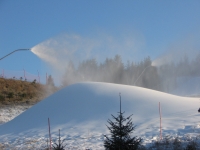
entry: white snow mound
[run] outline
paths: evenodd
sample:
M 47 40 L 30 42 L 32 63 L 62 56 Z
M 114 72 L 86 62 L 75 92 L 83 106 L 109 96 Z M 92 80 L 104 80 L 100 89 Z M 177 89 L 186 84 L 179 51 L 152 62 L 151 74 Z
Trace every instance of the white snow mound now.
M 161 105 L 162 117 L 162 126 L 163 134 L 177 134 L 186 133 L 187 127 L 190 126 L 194 126 L 198 127 L 198 119 L 199 115 L 197 111 L 199 106 L 199 99 L 197 98 L 181 97 L 139 87 L 105 83 L 96 83 L 89 82 L 85 83 L 78 83 L 66 87 L 40 102 L 12 120 L 0 126 L 0 138 L 4 139 L 9 136 L 13 138 L 16 137 L 24 137 L 28 136 L 30 137 L 41 136 L 48 137 L 48 118 L 50 118 L 52 134 L 57 134 L 59 128 L 65 137 L 81 137 L 85 135 L 99 135 L 108 133 L 106 126 L 108 118 L 112 120 L 111 114 L 117 117 L 117 112 L 119 112 L 119 93 L 121 93 L 122 103 L 122 111 L 125 111 L 124 115 L 127 117 L 132 114 L 133 123 L 137 126 L 136 127 L 134 134 L 145 139 L 150 137 L 159 136 L 159 127 L 160 123 L 159 116 L 159 101 Z

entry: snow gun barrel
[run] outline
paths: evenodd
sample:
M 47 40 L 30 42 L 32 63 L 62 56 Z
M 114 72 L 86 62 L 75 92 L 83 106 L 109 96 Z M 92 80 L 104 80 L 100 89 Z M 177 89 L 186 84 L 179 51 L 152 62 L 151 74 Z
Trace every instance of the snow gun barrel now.
M 1 58 L 0 59 L 1 60 L 15 52 L 20 51 L 31 50 L 31 48 L 26 48 L 22 49 L 19 49 L 15 50 Z

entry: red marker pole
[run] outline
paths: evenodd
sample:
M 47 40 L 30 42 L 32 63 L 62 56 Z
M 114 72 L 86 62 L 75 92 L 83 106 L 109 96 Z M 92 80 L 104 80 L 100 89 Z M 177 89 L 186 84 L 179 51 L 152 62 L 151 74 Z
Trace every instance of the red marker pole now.
M 50 125 L 50 119 L 48 117 L 48 121 L 49 131 L 49 137 L 50 143 L 49 141 L 50 145 L 49 150 L 52 150 L 52 146 L 51 148 L 52 144 L 51 136 Z
M 162 121 L 161 110 L 160 101 L 159 103 L 159 109 L 160 121 L 160 140 L 162 140 Z

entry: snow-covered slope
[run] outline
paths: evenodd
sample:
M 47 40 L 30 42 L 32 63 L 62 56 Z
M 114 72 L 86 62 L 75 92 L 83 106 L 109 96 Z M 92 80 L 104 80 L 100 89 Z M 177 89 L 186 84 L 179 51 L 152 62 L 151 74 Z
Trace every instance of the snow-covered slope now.
M 146 140 L 159 136 L 159 101 L 161 105 L 162 115 L 162 126 L 163 134 L 183 134 L 186 132 L 192 132 L 190 129 L 195 127 L 198 128 L 198 119 L 199 115 L 197 111 L 199 106 L 199 98 L 191 98 L 181 97 L 160 92 L 142 88 L 131 86 L 103 83 L 79 83 L 68 86 L 40 102 L 12 120 L 0 126 L 0 140 L 4 141 L 8 140 L 13 141 L 17 138 L 38 137 L 48 137 L 48 119 L 50 117 L 52 134 L 57 134 L 59 128 L 64 138 L 75 138 L 78 140 L 83 137 L 87 137 L 92 136 L 96 137 L 108 133 L 106 126 L 107 122 L 107 119 L 111 119 L 111 114 L 116 116 L 119 111 L 119 93 L 121 93 L 122 101 L 122 110 L 125 111 L 125 117 L 133 114 L 132 118 L 134 123 L 137 127 L 134 133 L 138 136 L 142 137 Z M 96 149 L 102 149 L 102 137 L 91 143 L 96 144 Z

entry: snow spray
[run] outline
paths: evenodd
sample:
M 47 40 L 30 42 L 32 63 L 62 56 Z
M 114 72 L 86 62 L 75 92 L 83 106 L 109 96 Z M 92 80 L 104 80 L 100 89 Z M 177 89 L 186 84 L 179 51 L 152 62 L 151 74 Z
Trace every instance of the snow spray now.
M 94 58 L 97 60 L 105 59 L 107 57 L 112 57 L 118 54 L 125 57 L 125 55 L 130 57 L 130 53 L 137 47 L 139 47 L 136 43 L 136 42 L 135 38 L 131 37 L 120 37 L 120 39 L 108 35 L 104 35 L 93 37 L 85 37 L 78 35 L 74 34 L 68 35 L 69 34 L 64 34 L 47 40 L 35 46 L 31 49 L 32 52 L 40 58 L 48 63 L 52 66 L 57 69 L 63 70 L 63 63 L 70 62 L 68 61 L 73 60 L 75 62 L 88 59 Z
M 68 72 L 70 74 L 71 70 L 69 66 L 70 62 L 72 62 L 77 66 L 82 61 L 89 59 L 94 59 L 98 62 L 104 61 L 106 57 L 107 58 L 112 57 L 118 54 L 122 57 L 126 57 L 126 56 L 130 57 L 134 50 L 140 46 L 136 45 L 141 42 L 136 41 L 134 37 L 126 37 L 120 36 L 120 39 L 107 35 L 98 35 L 94 37 L 84 37 L 79 35 L 73 34 L 67 35 L 69 34 L 63 34 L 47 40 L 31 48 L 31 51 L 40 58 L 52 67 L 54 74 L 52 75 L 58 79 L 62 77 L 64 73 Z M 71 81 L 75 77 L 71 76 L 73 77 L 68 77 Z
M 199 37 L 193 36 L 187 36 L 182 39 L 180 39 L 174 42 L 165 48 L 165 52 L 152 62 L 152 65 L 155 66 L 161 66 L 166 64 L 175 63 L 179 62 L 181 60 L 185 58 L 183 57 L 188 57 L 189 61 L 190 60 L 194 59 L 199 52 L 200 45 L 199 42 Z

